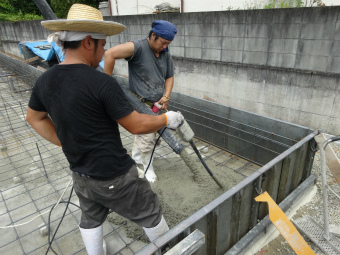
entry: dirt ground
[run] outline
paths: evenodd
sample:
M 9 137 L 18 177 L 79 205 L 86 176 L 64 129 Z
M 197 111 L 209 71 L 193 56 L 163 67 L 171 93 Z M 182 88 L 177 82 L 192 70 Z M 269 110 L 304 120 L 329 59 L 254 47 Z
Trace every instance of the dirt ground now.
M 317 177 L 317 181 L 316 185 L 317 189 L 315 196 L 311 200 L 310 202 L 298 209 L 291 219 L 294 220 L 305 216 L 309 216 L 313 218 L 316 222 L 323 226 L 323 207 L 321 187 L 322 183 L 321 172 L 320 151 L 318 151 L 315 157 L 312 172 L 313 175 L 314 173 Z M 289 255 L 296 254 L 287 242 L 282 236 L 283 235 L 278 234 L 278 237 L 273 240 L 267 245 L 263 247 L 254 254 L 259 255 L 280 254 Z M 340 227 L 340 215 L 339 211 L 340 199 L 329 190 L 328 191 L 328 203 L 329 219 L 329 223 Z M 335 179 L 327 167 L 327 182 L 328 184 L 336 194 L 340 195 L 340 188 Z M 308 245 L 309 245 L 316 255 L 325 255 L 325 253 L 320 250 L 318 246 L 311 242 L 307 236 L 303 236 Z M 328 144 L 333 148 L 339 159 L 340 157 L 340 144 L 337 142 Z M 337 239 L 340 241 L 340 238 Z

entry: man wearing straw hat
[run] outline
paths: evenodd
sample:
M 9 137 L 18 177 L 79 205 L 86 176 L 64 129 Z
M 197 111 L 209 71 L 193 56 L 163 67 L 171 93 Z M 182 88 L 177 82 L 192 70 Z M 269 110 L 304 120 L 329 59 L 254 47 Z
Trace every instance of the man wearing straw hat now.
M 78 197 L 82 212 L 79 227 L 88 254 L 106 254 L 106 249 L 103 240 L 103 224 L 110 209 L 143 227 L 151 242 L 169 229 L 164 219 L 159 201 L 156 194 L 152 191 L 149 182 L 144 178 L 139 178 L 135 163 L 127 153 L 121 141 L 118 127 L 118 123 L 131 133 L 136 134 L 155 132 L 165 126 L 176 128 L 183 120 L 183 116 L 176 112 L 168 112 L 162 115 L 154 116 L 137 113 L 129 103 L 119 85 L 111 76 L 94 70 L 99 64 L 102 59 L 107 36 L 115 35 L 123 31 L 126 27 L 118 23 L 104 21 L 100 12 L 96 9 L 86 5 L 74 4 L 70 9 L 66 20 L 57 20 L 43 21 L 42 25 L 46 28 L 55 32 L 49 36 L 49 40 L 53 40 L 62 47 L 65 54 L 65 60 L 60 64 L 54 66 L 40 76 L 33 89 L 26 118 L 33 128 L 44 138 L 54 144 L 62 147 L 64 153 L 70 164 L 75 191 Z
M 129 79 L 129 87 L 132 92 L 144 102 L 155 109 L 153 105 L 159 105 L 161 110 L 167 110 L 174 81 L 174 69 L 172 59 L 168 51 L 168 46 L 174 38 L 177 31 L 176 27 L 170 22 L 162 20 L 157 20 L 152 23 L 152 28 L 147 38 L 128 42 L 114 47 L 105 52 L 105 58 L 104 69 L 107 74 L 112 75 L 116 59 L 125 59 L 128 61 Z M 157 177 L 154 171 L 151 156 L 156 140 L 156 136 L 154 132 L 149 134 L 137 135 L 136 134 L 132 150 L 132 157 L 137 163 L 144 165 L 144 171 L 147 169 L 145 176 L 150 182 L 155 182 Z

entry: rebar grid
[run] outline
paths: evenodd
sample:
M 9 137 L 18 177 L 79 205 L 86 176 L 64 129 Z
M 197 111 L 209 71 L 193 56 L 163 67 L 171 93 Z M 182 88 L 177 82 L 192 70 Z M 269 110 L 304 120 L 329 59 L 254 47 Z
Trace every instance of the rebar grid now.
M 71 174 L 68 163 L 61 149 L 40 137 L 25 120 L 31 85 L 37 79 L 28 77 L 27 72 L 16 70 L 13 65 L 1 63 L 0 58 L 0 160 L 0 211 L 1 227 L 26 222 L 39 214 L 51 209 L 65 189 Z M 44 254 L 48 246 L 48 238 L 40 235 L 39 230 L 48 223 L 48 213 L 23 227 L 0 229 L 0 233 L 3 237 L 0 243 L 0 254 L 8 254 L 12 250 L 16 254 Z M 210 142 L 194 138 L 195 145 L 201 152 L 205 161 L 211 160 L 217 165 L 221 165 L 246 177 L 253 173 L 259 168 L 259 164 L 251 160 L 239 157 L 238 152 L 231 152 L 216 146 Z M 76 207 L 70 204 L 66 215 L 52 245 L 53 249 L 59 254 L 86 254 L 78 229 L 81 211 Z M 128 238 L 124 232 L 123 225 L 117 226 L 108 221 L 104 222 L 104 233 L 107 244 L 115 245 L 111 254 L 134 254 L 147 244 L 140 241 L 141 235 L 135 239 Z M 281 143 L 272 139 L 276 135 L 262 130 L 257 130 L 241 123 L 236 123 L 231 120 L 225 120 L 226 123 L 221 123 L 241 133 L 250 133 L 256 137 L 252 144 L 259 145 L 260 141 L 266 140 L 276 144 Z M 163 159 L 169 161 L 178 161 L 183 160 L 163 141 L 155 150 L 155 159 Z M 61 218 L 65 203 L 53 210 L 51 221 L 51 235 L 52 235 Z M 120 127 L 122 141 L 125 148 L 131 153 L 134 136 Z M 188 143 L 183 143 L 190 156 L 197 157 Z M 216 130 L 224 135 L 235 137 L 242 140 L 241 135 L 237 136 Z M 73 194 L 71 202 L 78 204 L 77 196 Z M 202 124 L 195 123 L 203 128 L 212 128 Z M 280 153 L 268 148 L 264 148 L 276 154 Z M 284 143 L 280 146 L 286 148 L 290 147 Z M 70 187 L 66 193 L 70 192 Z
M 38 215 L 51 209 L 65 189 L 71 174 L 68 163 L 61 149 L 41 138 L 28 124 L 25 119 L 25 115 L 30 94 L 25 91 L 17 92 L 21 87 L 25 88 L 30 87 L 21 81 L 24 80 L 11 70 L 5 70 L 3 64 L 0 68 L 0 132 L 0 170 L 0 211 L 1 227 L 21 224 L 29 221 Z M 0 243 L 0 254 L 8 254 L 12 252 L 16 254 L 42 254 L 46 252 L 48 245 L 47 237 L 40 236 L 40 229 L 48 224 L 48 214 L 46 213 L 26 225 L 17 227 L 0 229 L 1 236 L 5 237 Z M 59 229 L 52 245 L 53 249 L 59 254 L 86 254 L 78 229 L 80 214 L 80 210 L 76 207 L 70 205 L 61 226 L 68 226 Z M 117 226 L 109 222 L 105 222 L 104 229 L 105 238 L 115 237 L 116 249 L 115 254 L 134 254 L 146 244 L 136 244 L 140 238 L 132 239 L 120 233 L 123 225 Z M 50 226 L 51 230 L 51 235 L 61 219 L 64 203 L 53 210 Z M 132 138 L 126 137 L 125 141 L 128 146 L 132 146 Z M 78 204 L 77 196 L 73 194 L 70 202 Z M 70 240 L 74 240 L 74 246 Z

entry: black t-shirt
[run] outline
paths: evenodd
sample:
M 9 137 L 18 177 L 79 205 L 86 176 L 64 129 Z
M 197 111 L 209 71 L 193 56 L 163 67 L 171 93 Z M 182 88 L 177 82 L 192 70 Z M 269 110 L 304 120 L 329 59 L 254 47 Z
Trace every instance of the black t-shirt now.
M 56 132 L 58 137 L 61 142 L 63 151 L 69 161 L 71 170 L 77 172 L 82 173 L 99 178 L 113 178 L 127 172 L 134 163 L 130 156 L 126 154 L 126 150 L 123 146 L 121 140 L 117 120 L 124 117 L 133 112 L 134 109 L 125 97 L 124 93 L 115 79 L 106 74 L 99 72 L 84 64 L 74 64 L 72 65 L 57 65 L 53 67 L 40 76 L 33 89 L 29 103 L 29 107 L 34 110 L 48 112 L 55 125 Z

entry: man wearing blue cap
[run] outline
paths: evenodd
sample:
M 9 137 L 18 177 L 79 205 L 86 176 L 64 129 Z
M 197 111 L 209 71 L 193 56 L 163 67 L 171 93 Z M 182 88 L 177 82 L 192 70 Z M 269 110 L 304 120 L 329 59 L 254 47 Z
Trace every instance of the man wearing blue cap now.
M 129 89 L 145 103 L 152 107 L 158 104 L 160 110 L 167 110 L 174 81 L 174 69 L 172 59 L 168 51 L 168 46 L 174 38 L 177 31 L 176 27 L 172 23 L 162 20 L 157 20 L 152 23 L 152 28 L 147 38 L 131 41 L 114 47 L 106 51 L 105 56 L 105 73 L 112 75 L 116 59 L 125 59 L 128 61 L 129 79 Z M 132 157 L 137 164 L 142 164 L 145 171 L 149 164 L 149 167 L 145 176 L 149 182 L 155 182 L 157 177 L 154 171 L 151 156 L 156 139 L 155 133 L 150 134 L 136 135 L 132 150 Z

